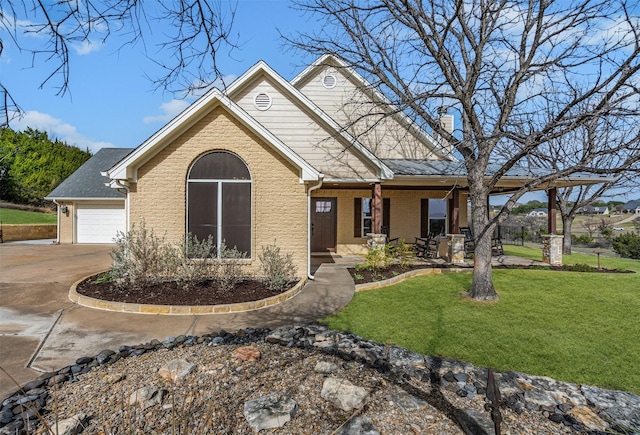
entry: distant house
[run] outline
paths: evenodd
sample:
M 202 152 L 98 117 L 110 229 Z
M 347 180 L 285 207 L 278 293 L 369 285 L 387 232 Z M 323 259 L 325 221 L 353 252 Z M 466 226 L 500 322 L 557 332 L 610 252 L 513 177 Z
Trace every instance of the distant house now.
M 590 205 L 586 205 L 588 206 L 582 207 L 578 210 L 578 214 L 583 215 L 600 215 L 604 216 L 609 215 L 609 210 L 607 206 L 602 206 L 598 207 Z
M 636 199 L 628 202 L 623 206 L 622 211 L 624 213 L 640 214 L 640 199 Z
M 536 208 L 528 213 L 527 216 L 540 217 L 547 217 L 548 213 L 547 209 L 541 208 Z

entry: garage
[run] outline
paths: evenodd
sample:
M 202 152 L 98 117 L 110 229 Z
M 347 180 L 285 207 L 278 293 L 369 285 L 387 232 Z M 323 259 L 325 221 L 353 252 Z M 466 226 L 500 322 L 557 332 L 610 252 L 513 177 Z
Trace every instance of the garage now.
M 126 228 L 126 220 L 125 215 L 124 202 L 116 202 L 118 203 L 100 204 L 82 204 L 78 203 L 76 206 L 76 243 L 114 243 L 114 240 L 119 232 L 124 232 Z

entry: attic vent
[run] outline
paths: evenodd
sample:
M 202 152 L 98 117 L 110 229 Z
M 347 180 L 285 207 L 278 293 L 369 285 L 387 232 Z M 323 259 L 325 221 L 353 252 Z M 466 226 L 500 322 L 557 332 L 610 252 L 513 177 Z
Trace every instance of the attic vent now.
M 255 96 L 254 103 L 255 107 L 259 110 L 263 111 L 267 110 L 271 107 L 272 103 L 272 99 L 271 96 L 266 93 L 260 93 Z
M 323 79 L 323 86 L 328 89 L 334 88 L 337 84 L 337 80 L 335 76 L 333 75 L 326 75 Z

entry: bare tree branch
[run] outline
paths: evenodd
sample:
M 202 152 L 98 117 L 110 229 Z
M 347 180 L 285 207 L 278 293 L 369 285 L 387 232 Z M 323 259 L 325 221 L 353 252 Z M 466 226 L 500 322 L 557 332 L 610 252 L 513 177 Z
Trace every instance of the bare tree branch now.
M 46 71 L 38 87 L 52 86 L 57 89 L 57 95 L 64 96 L 70 92 L 73 49 L 77 45 L 104 44 L 114 39 L 121 47 L 141 43 L 147 52 L 146 37 L 152 33 L 156 36 L 162 34 L 157 51 L 146 55 L 154 62 L 162 67 L 163 73 L 160 77 L 150 77 L 156 87 L 172 91 L 189 91 L 210 86 L 217 79 L 223 79 L 216 58 L 223 49 L 232 50 L 238 46 L 231 32 L 235 15 L 236 3 L 223 0 L 164 0 L 150 3 L 139 0 L 94 0 L 45 2 L 41 0 L 5 0 L 0 11 L 0 27 L 9 37 L 9 43 L 31 56 L 31 67 Z M 3 108 L 3 114 L 20 109 L 16 103 L 9 98 Z M 3 47 L 8 41 L 0 41 L 0 55 Z M 2 88 L 6 96 L 11 96 L 6 88 Z M 4 116 L 3 121 L 8 122 L 11 116 Z
M 495 298 L 490 265 L 490 236 L 498 223 L 503 220 L 519 198 L 530 190 L 553 185 L 560 180 L 577 173 L 609 176 L 616 180 L 623 167 L 630 168 L 637 164 L 640 153 L 637 144 L 640 70 L 640 6 L 632 0 L 455 0 L 451 1 L 435 0 L 297 0 L 297 7 L 322 21 L 322 30 L 288 38 L 289 43 L 298 49 L 317 55 L 329 53 L 339 57 L 385 94 L 389 105 L 398 108 L 433 134 L 446 139 L 463 160 L 466 169 L 471 205 L 471 225 L 477 238 L 472 295 L 479 299 Z M 634 133 L 615 144 L 594 136 L 585 142 L 579 153 L 565 146 L 554 156 L 564 163 L 553 172 L 539 173 L 533 165 L 544 162 L 550 143 L 574 134 L 591 122 L 609 122 Z M 530 171 L 532 180 L 514 192 L 496 218 L 488 219 L 487 196 L 513 167 Z M 453 107 L 461 114 L 462 124 L 455 134 L 450 134 L 439 124 L 438 107 Z M 485 177 L 490 164 L 497 167 L 487 182 Z M 623 156 L 618 159 L 606 159 L 613 155 Z

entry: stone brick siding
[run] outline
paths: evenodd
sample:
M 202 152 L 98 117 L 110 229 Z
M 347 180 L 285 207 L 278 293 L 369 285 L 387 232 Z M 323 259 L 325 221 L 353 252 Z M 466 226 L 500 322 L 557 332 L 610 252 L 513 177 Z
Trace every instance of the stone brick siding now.
M 23 225 L 3 224 L 2 227 L 3 242 L 28 240 L 51 239 L 55 239 L 57 235 L 57 226 L 54 224 L 41 224 Z
M 260 139 L 222 109 L 217 108 L 196 123 L 138 169 L 138 182 L 132 186 L 130 194 L 130 223 L 137 225 L 144 220 L 148 228 L 152 228 L 157 235 L 166 235 L 168 240 L 178 242 L 186 235 L 186 181 L 189 168 L 198 157 L 210 151 L 221 150 L 233 152 L 246 162 L 252 177 L 252 247 L 250 267 L 255 272 L 259 266 L 258 255 L 264 245 L 276 243 L 283 253 L 293 253 L 299 276 L 306 276 L 307 262 L 307 205 L 306 186 L 299 182 L 299 171 Z

